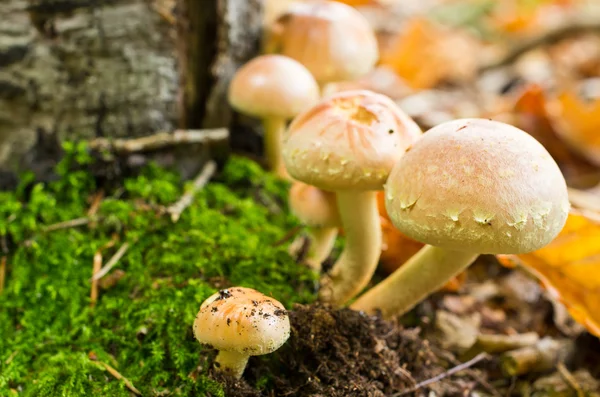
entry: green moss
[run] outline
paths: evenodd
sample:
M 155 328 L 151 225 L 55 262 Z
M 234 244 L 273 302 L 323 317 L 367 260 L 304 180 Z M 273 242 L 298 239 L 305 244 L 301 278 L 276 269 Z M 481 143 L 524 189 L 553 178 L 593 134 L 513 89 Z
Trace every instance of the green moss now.
M 265 173 L 252 161 L 234 157 L 219 175 L 197 195 L 193 203 L 175 225 L 158 209 L 177 200 L 185 188 L 176 174 L 152 165 L 139 176 L 125 180 L 122 187 L 104 198 L 94 221 L 86 226 L 44 232 L 44 226 L 85 216 L 97 187 L 89 172 L 73 169 L 73 164 L 92 164 L 83 145 L 66 146 L 68 156 L 57 168 L 61 179 L 48 184 L 34 184 L 27 175 L 16 192 L 0 192 L 0 233 L 10 246 L 6 287 L 0 301 L 0 395 L 47 396 L 130 395 L 123 382 L 115 379 L 99 362 L 113 366 L 147 397 L 164 392 L 182 396 L 223 395 L 220 385 L 206 377 L 208 355 L 193 338 L 192 324 L 200 303 L 216 290 L 215 281 L 251 287 L 273 296 L 288 307 L 295 302 L 312 301 L 313 274 L 300 266 L 287 254 L 285 245 L 275 245 L 296 222 L 286 209 L 286 184 Z M 117 266 L 126 274 L 115 286 L 101 292 L 96 308 L 90 308 L 90 281 L 94 253 L 113 238 L 117 239 L 113 247 L 103 251 L 104 263 L 127 241 L 131 246 Z M 92 351 L 98 361 L 88 358 Z

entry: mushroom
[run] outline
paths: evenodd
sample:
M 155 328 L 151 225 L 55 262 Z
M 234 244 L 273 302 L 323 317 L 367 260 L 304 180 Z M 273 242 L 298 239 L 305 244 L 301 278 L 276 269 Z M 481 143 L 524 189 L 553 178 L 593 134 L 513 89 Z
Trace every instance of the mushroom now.
M 201 343 L 215 348 L 219 351 L 214 364 L 222 371 L 229 374 L 237 379 L 241 378 L 250 356 L 269 354 L 277 350 L 286 342 L 290 335 L 290 324 L 287 312 L 281 303 L 253 289 L 241 287 L 234 287 L 216 292 L 203 302 L 193 325 L 194 336 Z
M 509 254 L 530 252 L 545 246 L 558 234 L 565 224 L 570 206 L 565 181 L 558 166 L 543 146 L 527 133 L 511 125 L 485 119 L 462 119 L 443 123 L 427 131 L 397 163 L 391 173 L 385 187 L 387 210 L 393 223 L 401 232 L 418 241 L 428 244 L 390 276 L 357 299 L 350 308 L 371 313 L 380 310 L 385 318 L 403 314 L 419 302 L 469 266 L 481 254 Z
M 292 59 L 281 55 L 264 55 L 255 58 L 240 68 L 232 79 L 228 92 L 229 102 L 233 108 L 242 113 L 251 116 L 261 118 L 264 132 L 264 149 L 269 167 L 281 176 L 285 176 L 281 158 L 281 137 L 286 127 L 286 122 L 302 111 L 315 104 L 319 99 L 319 87 L 311 74 L 303 65 Z
M 376 268 L 381 251 L 382 238 L 380 220 L 377 205 L 376 190 L 381 190 L 394 164 L 421 134 L 420 128 L 387 97 L 370 91 L 360 90 L 340 92 L 322 100 L 319 104 L 297 116 L 291 123 L 283 144 L 283 159 L 289 174 L 295 179 L 327 191 L 335 192 L 341 221 L 346 237 L 344 250 L 329 274 L 322 276 L 320 298 L 335 305 L 343 304 L 357 294 L 369 282 Z
M 353 7 L 334 1 L 315 0 L 295 3 L 268 28 L 264 45 L 265 52 L 282 54 L 297 60 L 308 68 L 322 88 L 325 83 L 355 79 L 367 73 L 373 68 L 379 57 L 378 43 L 374 32 L 367 19 Z
M 289 203 L 292 211 L 297 218 L 308 227 L 308 232 L 311 243 L 309 251 L 305 261 L 313 270 L 320 272 L 322 263 L 329 255 L 334 245 L 338 232 L 338 228 L 341 227 L 341 221 L 339 216 L 335 194 L 331 192 L 327 192 L 310 185 L 297 181 L 292 186 L 289 193 Z

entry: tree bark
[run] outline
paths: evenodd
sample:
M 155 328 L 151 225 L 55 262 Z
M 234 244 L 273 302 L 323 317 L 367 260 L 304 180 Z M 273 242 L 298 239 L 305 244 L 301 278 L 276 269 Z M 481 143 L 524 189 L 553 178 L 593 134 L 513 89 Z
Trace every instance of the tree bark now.
M 0 170 L 32 169 L 44 174 L 60 154 L 60 142 L 66 139 L 75 139 L 101 137 L 130 137 L 146 135 L 158 131 L 173 130 L 175 126 L 177 86 L 176 54 L 172 50 L 175 38 L 174 29 L 157 11 L 152 0 L 1 0 L 0 5 L 0 115 Z
M 247 134 L 258 124 L 240 117 L 232 111 L 227 100 L 227 90 L 230 80 L 237 69 L 257 54 L 260 46 L 260 39 L 263 16 L 263 0 L 216 0 L 212 1 L 178 0 L 178 21 L 180 72 L 180 128 L 210 128 L 229 127 L 231 131 L 231 146 L 235 149 L 244 149 L 256 153 L 261 143 L 255 134 Z

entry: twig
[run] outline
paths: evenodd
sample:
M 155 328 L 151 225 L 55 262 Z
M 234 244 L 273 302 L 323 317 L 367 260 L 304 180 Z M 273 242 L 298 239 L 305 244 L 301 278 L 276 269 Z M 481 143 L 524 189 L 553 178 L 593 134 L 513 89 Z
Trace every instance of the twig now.
M 116 234 L 110 241 L 98 249 L 95 253 L 93 259 L 93 267 L 92 276 L 96 275 L 100 271 L 102 267 L 102 251 L 111 247 L 115 244 L 117 240 Z M 94 307 L 97 301 L 98 297 L 98 279 L 92 279 L 92 282 L 90 296 L 90 306 Z
M 137 395 L 141 395 L 141 393 L 132 383 L 132 382 L 122 375 L 114 368 L 108 364 L 101 361 L 93 360 L 95 361 L 102 366 L 114 377 L 118 380 L 122 380 L 128 389 Z
M 600 32 L 600 20 L 596 19 L 571 21 L 548 31 L 527 41 L 524 41 L 512 48 L 508 53 L 496 60 L 480 67 L 479 72 L 484 72 L 493 69 L 509 65 L 515 61 L 521 56 L 527 52 L 541 46 L 550 45 L 554 44 L 564 39 L 585 33 Z
M 284 236 L 275 242 L 273 244 L 274 247 L 279 246 L 289 241 L 293 238 L 303 229 L 303 225 L 298 225 L 287 231 Z
M 5 361 L 5 365 L 9 365 L 13 360 L 19 352 L 19 350 L 15 350 L 14 352 L 10 354 L 10 355 Z
M 89 141 L 89 147 L 94 150 L 111 150 L 120 153 L 126 154 L 139 152 L 156 150 L 183 144 L 208 143 L 223 141 L 227 140 L 229 136 L 229 131 L 223 127 L 218 129 L 192 130 L 177 130 L 172 133 L 163 132 L 139 138 L 127 139 L 118 139 L 112 140 L 104 138 L 99 138 Z
M 100 190 L 95 194 L 89 209 L 88 208 L 87 216 L 90 217 L 94 216 L 97 212 L 104 197 L 104 191 Z
M 125 242 L 101 270 L 94 274 L 92 278 L 88 281 L 94 282 L 93 281 L 101 279 L 104 276 L 115 266 L 129 248 L 129 243 Z
M 574 344 L 571 340 L 567 339 L 555 340 L 547 337 L 542 339 L 534 346 L 529 346 L 507 352 L 500 357 L 500 368 L 506 376 L 517 376 L 530 373 L 543 372 L 554 368 L 557 363 L 568 358 L 573 354 Z
M 569 385 L 576 393 L 577 397 L 584 397 L 584 393 L 581 387 L 577 382 L 577 381 L 573 375 L 566 367 L 561 361 L 557 365 L 557 369 L 560 374 Z
M 6 256 L 2 256 L 0 260 L 0 294 L 2 293 L 5 285 L 6 267 L 7 262 L 7 258 Z
M 484 378 L 474 371 L 469 371 L 468 374 L 474 380 L 487 391 L 494 397 L 502 397 L 502 394 L 499 393 L 494 386 L 487 382 Z M 454 355 L 449 352 L 436 347 L 432 345 L 431 347 L 434 352 L 441 357 L 447 360 L 454 365 L 459 365 L 462 363 L 454 357 Z
M 486 353 L 480 353 L 472 359 L 466 362 L 456 366 L 443 373 L 438 375 L 434 377 L 418 383 L 418 384 L 411 388 L 398 393 L 393 394 L 392 397 L 398 397 L 406 395 L 412 393 L 421 389 L 426 386 L 440 381 L 458 372 L 462 371 L 471 367 L 483 360 L 489 359 L 490 356 Z
M 215 162 L 211 160 L 206 163 L 199 174 L 194 180 L 191 189 L 184 194 L 175 204 L 167 208 L 167 212 L 171 214 L 171 220 L 176 223 L 184 210 L 191 204 L 196 193 L 206 185 L 215 172 L 217 167 Z
M 88 224 L 90 222 L 90 218 L 86 217 L 81 217 L 83 218 L 78 218 L 74 219 L 53 224 L 43 228 L 43 232 L 48 232 L 81 226 Z

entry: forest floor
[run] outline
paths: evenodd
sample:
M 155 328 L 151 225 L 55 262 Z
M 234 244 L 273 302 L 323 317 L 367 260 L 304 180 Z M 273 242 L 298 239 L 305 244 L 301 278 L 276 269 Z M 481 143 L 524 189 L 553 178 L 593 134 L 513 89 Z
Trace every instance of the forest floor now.
M 68 145 L 66 158 L 57 168 L 58 179 L 41 185 L 25 175 L 16 191 L 0 193 L 0 230 L 6 277 L 0 299 L 0 396 L 72 396 L 95 395 L 126 396 L 422 396 L 597 396 L 600 389 L 600 341 L 572 321 L 561 305 L 552 302 L 536 280 L 518 268 L 504 268 L 493 257 L 483 256 L 468 271 L 467 280 L 457 292 L 438 292 L 395 323 L 347 309 L 334 310 L 316 303 L 316 277 L 287 251 L 299 225 L 286 206 L 287 183 L 263 172 L 255 162 L 234 156 L 195 197 L 176 223 L 170 219 L 168 208 L 190 188 L 174 173 L 151 165 L 115 184 L 93 177 L 95 164 L 83 145 Z M 289 310 L 292 327 L 291 339 L 274 354 L 252 358 L 241 381 L 231 381 L 214 372 L 212 364 L 216 351 L 201 346 L 193 337 L 192 324 L 201 302 L 218 289 L 236 285 L 254 288 L 280 300 Z M 92 273 L 112 260 L 115 264 L 93 290 Z

